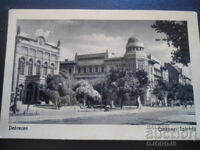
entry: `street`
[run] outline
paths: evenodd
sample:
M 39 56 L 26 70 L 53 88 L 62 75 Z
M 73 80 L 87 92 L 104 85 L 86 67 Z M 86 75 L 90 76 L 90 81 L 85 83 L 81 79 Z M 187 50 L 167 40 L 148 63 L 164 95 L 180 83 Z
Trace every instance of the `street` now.
M 187 124 L 194 125 L 195 123 L 194 121 L 188 122 L 188 120 L 183 120 L 183 118 L 187 118 L 191 115 L 195 116 L 194 115 L 193 113 L 186 111 L 188 110 L 177 111 L 177 109 L 173 110 L 167 110 L 169 111 L 163 110 L 162 112 L 162 110 L 158 112 L 154 111 L 150 112 L 133 113 L 123 114 L 116 114 L 105 116 L 92 116 L 88 117 L 76 118 L 57 120 L 47 120 L 40 122 L 43 123 L 48 123 L 67 124 L 122 124 L 135 125 L 154 124 Z
M 123 110 L 118 109 L 107 112 L 97 110 L 93 111 L 92 110 L 86 111 L 82 111 L 75 109 L 64 108 L 60 110 L 46 110 L 43 112 L 41 111 L 38 116 L 11 116 L 11 122 L 14 123 L 21 123 L 44 124 L 116 124 L 137 125 L 154 124 L 158 125 L 165 124 L 183 124 L 194 125 L 196 124 L 195 120 L 195 116 L 194 107 L 185 109 L 182 107 L 144 107 L 140 110 L 139 110 L 135 108 L 129 109 L 131 108 L 126 108 Z

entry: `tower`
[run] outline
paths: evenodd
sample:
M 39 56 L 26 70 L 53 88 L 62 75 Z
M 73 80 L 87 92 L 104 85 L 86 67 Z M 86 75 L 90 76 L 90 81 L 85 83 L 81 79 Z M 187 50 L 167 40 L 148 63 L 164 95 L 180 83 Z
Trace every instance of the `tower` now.
M 139 70 L 149 71 L 148 70 L 148 66 L 147 55 L 145 51 L 144 45 L 141 41 L 134 37 L 130 37 L 128 40 L 127 44 L 126 45 L 126 51 L 124 56 L 126 63 L 127 69 L 134 73 Z

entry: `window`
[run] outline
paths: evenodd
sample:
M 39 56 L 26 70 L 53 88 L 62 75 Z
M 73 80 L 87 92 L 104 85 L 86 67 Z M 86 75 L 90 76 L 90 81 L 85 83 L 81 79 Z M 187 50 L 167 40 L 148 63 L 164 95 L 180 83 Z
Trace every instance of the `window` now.
M 71 74 L 72 70 L 73 69 L 69 68 L 69 74 Z
M 84 67 L 84 73 L 86 73 L 86 67 Z
M 39 75 L 41 74 L 41 63 L 38 59 L 36 66 L 36 74 Z
M 50 54 L 46 52 L 44 55 L 44 59 L 49 60 L 50 58 Z
M 19 48 L 19 53 L 20 53 L 25 56 L 29 55 L 28 54 L 28 47 L 22 46 L 20 50 Z
M 24 75 L 25 71 L 25 58 L 20 58 L 19 61 L 19 74 Z
M 51 54 L 51 59 L 52 61 L 56 61 L 56 55 L 55 54 Z
M 78 73 L 80 73 L 81 72 L 81 68 L 78 68 Z
M 53 76 L 54 72 L 54 64 L 52 62 L 51 67 L 51 73 Z
M 35 57 L 36 55 L 36 50 L 32 48 L 30 48 L 29 53 L 30 56 Z
M 38 59 L 39 58 L 43 58 L 43 52 L 42 51 L 38 51 L 37 54 Z
M 47 72 L 48 66 L 47 62 L 44 63 L 43 74 L 46 75 L 47 75 Z
M 98 72 L 98 67 L 96 65 L 95 69 L 95 72 Z
M 90 67 L 89 70 L 89 72 L 92 72 L 92 67 Z
M 101 66 L 101 71 L 104 72 L 104 66 Z
M 33 60 L 31 58 L 28 63 L 28 75 L 32 75 L 33 73 Z

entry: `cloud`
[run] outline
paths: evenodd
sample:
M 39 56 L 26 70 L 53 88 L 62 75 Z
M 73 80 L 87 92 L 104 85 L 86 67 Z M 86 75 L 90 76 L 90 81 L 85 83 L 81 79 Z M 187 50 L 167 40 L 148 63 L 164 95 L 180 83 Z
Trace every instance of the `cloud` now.
M 117 37 L 116 35 L 116 37 L 110 36 L 108 36 L 104 34 L 98 34 L 94 33 L 92 34 L 88 34 L 79 36 L 78 39 L 84 40 L 85 42 L 85 40 L 89 41 L 98 42 L 115 42 L 120 40 L 121 42 L 122 38 L 121 37 Z
M 173 47 L 171 46 L 169 47 L 166 42 L 149 42 L 144 45 L 147 45 L 147 52 L 151 53 L 153 55 L 158 58 L 163 62 L 170 62 L 172 60 L 171 57 L 171 53 L 173 49 Z
M 53 32 L 49 30 L 44 31 L 44 30 L 40 28 L 41 29 L 37 29 L 35 33 L 36 36 L 42 36 L 46 38 L 48 38 L 50 34 L 54 33 Z
M 66 56 L 69 59 L 74 59 L 75 52 L 79 53 L 77 54 L 82 54 L 97 53 L 106 52 L 107 49 L 109 53 L 115 52 L 115 56 L 121 56 L 123 55 L 125 51 L 126 39 L 122 37 L 116 36 L 109 36 L 105 34 L 99 33 L 101 34 L 93 33 L 91 34 L 87 34 L 71 37 L 70 37 L 62 44 L 61 53 L 62 56 Z

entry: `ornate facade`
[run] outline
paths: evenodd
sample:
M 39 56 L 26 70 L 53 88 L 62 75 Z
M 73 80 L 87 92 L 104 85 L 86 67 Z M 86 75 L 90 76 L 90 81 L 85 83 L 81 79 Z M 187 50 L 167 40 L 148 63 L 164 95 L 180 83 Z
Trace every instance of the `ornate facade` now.
M 12 99 L 16 93 L 20 95 L 20 99 L 22 99 L 22 92 L 25 97 L 28 96 L 30 97 L 30 94 L 25 94 L 32 90 L 32 95 L 37 95 L 33 92 L 37 92 L 34 90 L 38 90 L 33 86 L 27 84 L 32 83 L 45 83 L 45 79 L 48 74 L 58 74 L 59 70 L 59 56 L 60 50 L 58 46 L 50 45 L 52 44 L 47 43 L 44 37 L 40 36 L 35 39 L 33 39 L 17 35 L 16 38 L 15 52 L 14 61 L 13 71 L 12 90 Z

